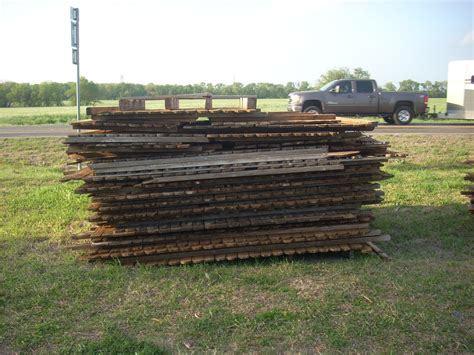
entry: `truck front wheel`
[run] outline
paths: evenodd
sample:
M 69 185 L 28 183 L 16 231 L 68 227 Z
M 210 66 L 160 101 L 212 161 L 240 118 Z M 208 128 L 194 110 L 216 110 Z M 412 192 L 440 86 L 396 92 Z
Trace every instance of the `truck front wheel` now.
M 322 113 L 322 111 L 319 107 L 315 106 L 307 106 L 309 107 L 305 108 L 303 112 L 309 113 L 313 113 L 320 114 Z
M 396 124 L 401 125 L 405 125 L 409 124 L 412 120 L 414 116 L 414 112 L 411 107 L 405 106 L 401 106 L 397 107 L 393 115 L 393 119 L 395 123 Z

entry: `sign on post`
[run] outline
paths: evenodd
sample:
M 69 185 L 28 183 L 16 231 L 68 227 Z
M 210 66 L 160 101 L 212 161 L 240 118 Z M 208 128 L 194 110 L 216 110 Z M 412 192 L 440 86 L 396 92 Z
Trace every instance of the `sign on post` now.
M 78 52 L 76 48 L 73 48 L 72 51 L 72 63 L 76 65 L 78 64 Z
M 78 26 L 77 22 L 71 21 L 71 45 L 73 48 L 77 48 L 78 46 Z
M 77 8 L 70 7 L 70 19 L 73 21 L 79 21 L 79 9 Z
M 77 8 L 70 7 L 71 32 L 72 61 L 73 64 L 76 65 L 77 70 L 76 87 L 76 94 L 77 116 L 77 120 L 80 120 L 80 80 L 79 57 L 79 9 Z
M 81 120 L 80 119 L 80 77 L 79 54 L 79 9 L 77 8 L 70 7 L 71 32 L 72 61 L 73 64 L 76 65 L 76 95 L 77 117 L 77 121 Z M 82 164 L 78 163 L 77 169 L 80 170 Z M 78 134 L 80 131 L 78 128 Z

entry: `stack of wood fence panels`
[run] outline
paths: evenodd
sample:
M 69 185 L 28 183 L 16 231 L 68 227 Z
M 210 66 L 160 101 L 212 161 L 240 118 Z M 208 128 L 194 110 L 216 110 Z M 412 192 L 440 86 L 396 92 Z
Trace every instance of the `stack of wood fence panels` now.
M 466 180 L 472 183 L 472 185 L 468 186 L 467 186 L 466 190 L 461 193 L 466 196 L 467 196 L 470 201 L 469 208 L 470 213 L 474 214 L 474 172 L 467 172 L 469 173 L 465 176 L 465 180 Z M 466 164 L 468 164 L 473 167 L 474 167 L 474 154 L 473 152 L 467 160 L 466 159 Z
M 380 251 L 372 242 L 388 240 L 389 236 L 368 227 L 373 215 L 361 206 L 380 203 L 383 197 L 377 181 L 391 177 L 380 169 L 387 160 L 387 144 L 367 136 L 362 132 L 374 130 L 376 123 L 360 120 L 338 118 L 334 115 L 287 112 L 264 112 L 242 109 L 190 110 L 154 110 L 122 111 L 116 108 L 88 108 L 90 119 L 73 123 L 74 128 L 80 129 L 82 133 L 66 138 L 67 152 L 72 162 L 82 162 L 83 169 L 67 171 L 64 180 L 81 180 L 85 183 L 76 191 L 92 196 L 90 221 L 96 225 L 90 232 L 75 236 L 76 240 L 83 240 L 84 258 L 90 261 L 117 259 L 123 264 L 146 263 L 169 265 L 283 255 L 358 250 L 363 252 Z

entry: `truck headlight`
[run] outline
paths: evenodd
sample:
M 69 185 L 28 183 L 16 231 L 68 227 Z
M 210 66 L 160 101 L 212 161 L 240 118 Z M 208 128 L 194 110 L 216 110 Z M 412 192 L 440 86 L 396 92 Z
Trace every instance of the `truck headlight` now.
M 296 104 L 300 103 L 301 97 L 298 95 L 289 95 L 290 101 L 289 99 L 290 103 L 292 103 Z

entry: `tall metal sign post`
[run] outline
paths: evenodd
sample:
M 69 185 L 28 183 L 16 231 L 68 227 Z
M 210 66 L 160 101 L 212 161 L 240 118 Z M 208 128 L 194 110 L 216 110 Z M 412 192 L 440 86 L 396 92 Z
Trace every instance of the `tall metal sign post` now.
M 71 33 L 72 58 L 73 65 L 74 63 L 77 69 L 76 90 L 77 119 L 79 122 L 80 118 L 80 76 L 79 53 L 79 8 L 70 7 Z
M 71 32 L 72 61 L 76 66 L 77 70 L 76 87 L 76 94 L 77 116 L 77 121 L 81 120 L 80 119 L 80 77 L 79 54 L 79 8 L 70 7 Z M 81 170 L 81 163 L 77 163 L 77 170 Z M 77 133 L 81 132 L 78 128 Z

